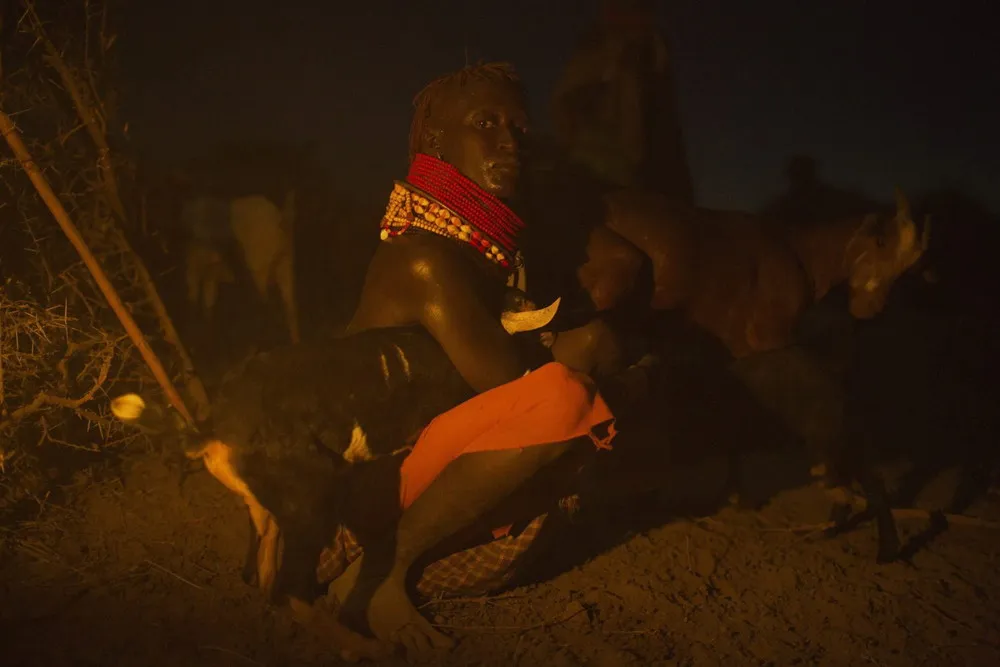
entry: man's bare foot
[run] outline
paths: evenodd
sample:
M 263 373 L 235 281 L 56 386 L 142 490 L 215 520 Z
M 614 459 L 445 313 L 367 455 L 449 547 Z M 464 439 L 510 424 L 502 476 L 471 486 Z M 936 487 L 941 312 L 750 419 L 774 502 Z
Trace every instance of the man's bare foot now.
M 340 621 L 360 629 L 359 623 L 367 622 L 368 629 L 380 641 L 403 645 L 409 655 L 418 655 L 434 648 L 451 648 L 453 641 L 433 628 L 412 604 L 406 591 L 402 578 L 391 575 L 384 577 L 372 573 L 362 574 L 363 555 L 356 560 L 329 586 L 328 595 L 336 599 L 340 607 Z
M 305 626 L 323 642 L 332 642 L 341 659 L 347 662 L 356 662 L 363 659 L 379 660 L 389 657 L 392 652 L 392 647 L 377 640 L 365 637 L 343 626 L 337 619 L 335 615 L 322 604 L 311 605 L 301 600 L 291 598 L 290 603 L 294 616 L 298 622 Z
M 412 603 L 406 591 L 403 577 L 391 575 L 375 591 L 369 604 L 367 616 L 370 628 L 375 636 L 381 640 L 401 644 L 406 648 L 408 654 L 422 654 L 434 649 L 451 648 L 454 644 L 453 640 L 436 630 L 420 613 Z

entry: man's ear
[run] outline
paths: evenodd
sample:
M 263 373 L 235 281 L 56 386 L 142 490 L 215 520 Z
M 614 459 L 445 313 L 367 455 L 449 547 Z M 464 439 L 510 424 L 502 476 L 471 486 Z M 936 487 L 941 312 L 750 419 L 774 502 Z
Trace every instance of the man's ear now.
M 424 142 L 425 152 L 440 159 L 441 157 L 441 139 L 443 133 L 441 129 L 428 127 L 424 132 Z

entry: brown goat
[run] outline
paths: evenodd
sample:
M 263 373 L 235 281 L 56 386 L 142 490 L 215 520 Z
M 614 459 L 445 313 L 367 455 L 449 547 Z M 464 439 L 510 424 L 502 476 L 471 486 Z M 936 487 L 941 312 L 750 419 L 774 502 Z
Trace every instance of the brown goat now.
M 609 207 L 608 226 L 642 250 L 652 261 L 655 286 L 652 307 L 657 310 L 680 309 L 688 319 L 721 340 L 736 359 L 792 344 L 794 326 L 805 309 L 836 286 L 847 282 L 850 294 L 850 313 L 858 319 L 869 319 L 881 312 L 895 280 L 920 259 L 928 243 L 929 220 L 919 241 L 906 197 L 896 191 L 896 214 L 887 220 L 871 215 L 808 227 L 777 228 L 750 214 L 671 207 L 660 196 L 622 191 L 607 196 Z

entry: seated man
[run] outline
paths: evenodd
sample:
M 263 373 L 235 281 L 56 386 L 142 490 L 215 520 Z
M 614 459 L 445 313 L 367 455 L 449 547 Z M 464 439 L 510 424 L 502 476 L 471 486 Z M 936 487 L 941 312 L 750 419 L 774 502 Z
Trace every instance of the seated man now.
M 385 327 L 422 326 L 436 339 L 477 396 L 438 417 L 423 432 L 402 467 L 401 502 L 404 510 L 394 534 L 385 536 L 385 549 L 369 549 L 338 582 L 344 597 L 344 619 L 363 614 L 376 637 L 415 649 L 451 644 L 420 615 L 406 593 L 407 576 L 414 562 L 459 532 L 469 529 L 546 466 L 589 438 L 601 448 L 609 445 L 613 415 L 589 378 L 553 361 L 533 370 L 500 322 L 509 279 L 519 266 L 517 237 L 524 224 L 503 201 L 514 193 L 520 172 L 519 143 L 527 123 L 522 87 L 510 66 L 494 64 L 467 68 L 433 82 L 418 95 L 410 142 L 411 169 L 405 181 L 395 184 L 381 228 L 382 241 L 371 262 L 358 306 L 347 333 Z M 593 429 L 608 424 L 608 437 L 600 438 Z

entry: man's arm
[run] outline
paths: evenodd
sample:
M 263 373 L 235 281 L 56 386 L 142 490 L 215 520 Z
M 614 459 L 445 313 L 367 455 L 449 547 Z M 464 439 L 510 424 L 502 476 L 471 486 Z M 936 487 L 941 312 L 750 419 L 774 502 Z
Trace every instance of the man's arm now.
M 425 257 L 417 274 L 423 289 L 423 305 L 420 315 L 421 323 L 441 345 L 461 375 L 475 391 L 480 393 L 523 376 L 531 368 L 520 357 L 514 339 L 503 329 L 498 314 L 490 313 L 481 294 L 476 291 L 477 278 L 465 263 L 444 253 L 432 253 L 434 257 Z

